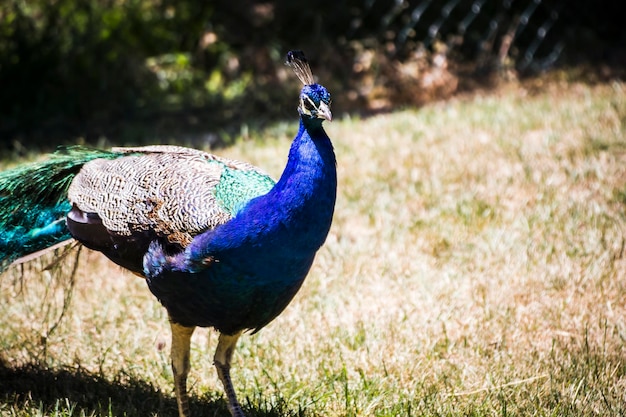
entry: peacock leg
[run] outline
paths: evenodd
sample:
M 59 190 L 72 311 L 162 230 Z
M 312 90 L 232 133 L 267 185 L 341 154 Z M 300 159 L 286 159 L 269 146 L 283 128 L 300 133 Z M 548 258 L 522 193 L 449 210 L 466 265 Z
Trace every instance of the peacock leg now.
M 241 334 L 241 331 L 233 335 L 228 335 L 220 333 L 219 339 L 214 358 L 214 364 L 218 372 L 218 376 L 222 383 L 228 399 L 228 407 L 230 412 L 233 417 L 245 417 L 241 407 L 236 397 L 236 394 L 230 376 L 230 365 L 233 353 L 235 349 L 237 341 Z
M 170 321 L 172 334 L 171 355 L 171 363 L 173 372 L 175 391 L 179 413 L 179 417 L 190 417 L 189 406 L 189 398 L 187 393 L 186 382 L 190 367 L 190 343 L 191 337 L 196 327 L 186 327 Z

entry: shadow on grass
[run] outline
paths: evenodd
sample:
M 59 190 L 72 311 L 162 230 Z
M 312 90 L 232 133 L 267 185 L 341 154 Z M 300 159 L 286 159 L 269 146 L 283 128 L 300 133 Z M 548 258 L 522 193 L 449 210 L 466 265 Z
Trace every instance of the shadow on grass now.
M 14 367 L 0 359 L 0 409 L 9 409 L 20 415 L 37 410 L 37 414 L 71 416 L 118 416 L 137 417 L 154 416 L 173 417 L 178 416 L 176 401 L 174 395 L 166 395 L 157 388 L 150 384 L 132 377 L 122 376 L 113 381 L 79 368 L 73 369 L 48 369 L 45 365 L 31 364 Z M 245 399 L 242 404 L 247 417 L 305 416 L 303 411 L 289 411 L 280 399 L 277 404 L 258 395 L 254 400 L 255 404 Z M 200 398 L 191 396 L 190 407 L 192 416 L 208 415 L 230 417 L 226 403 L 219 393 L 208 393 Z

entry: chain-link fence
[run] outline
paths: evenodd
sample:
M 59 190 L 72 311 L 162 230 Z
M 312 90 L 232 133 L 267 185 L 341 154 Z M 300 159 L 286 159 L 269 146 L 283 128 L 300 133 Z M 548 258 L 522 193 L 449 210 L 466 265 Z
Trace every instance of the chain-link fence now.
M 559 26 L 563 2 L 536 0 L 398 0 L 394 1 L 378 0 L 365 0 L 361 6 L 353 9 L 354 14 L 347 34 L 348 38 L 361 38 L 370 33 L 372 26 L 377 25 L 377 35 L 381 41 L 385 42 L 387 51 L 400 59 L 419 48 L 431 48 L 434 43 L 443 42 L 449 50 L 457 52 L 464 59 L 480 63 L 493 62 L 499 65 L 511 64 L 521 71 L 542 70 L 551 67 L 561 55 L 565 44 L 563 28 Z
M 442 41 L 463 62 L 484 63 L 490 61 L 500 65 L 511 65 L 517 70 L 529 74 L 548 69 L 568 58 L 569 63 L 574 56 L 580 59 L 593 57 L 592 62 L 606 57 L 607 49 L 623 49 L 626 44 L 626 32 L 619 20 L 626 8 L 619 0 L 442 0 L 347 0 L 343 1 L 321 1 L 319 26 L 336 40 L 339 34 L 349 41 L 361 41 L 366 39 L 385 44 L 388 55 L 401 60 L 421 47 L 430 48 Z M 306 31 L 306 22 L 297 26 L 300 32 Z M 298 22 L 301 17 L 295 13 L 289 13 Z M 289 27 L 289 21 L 282 22 Z

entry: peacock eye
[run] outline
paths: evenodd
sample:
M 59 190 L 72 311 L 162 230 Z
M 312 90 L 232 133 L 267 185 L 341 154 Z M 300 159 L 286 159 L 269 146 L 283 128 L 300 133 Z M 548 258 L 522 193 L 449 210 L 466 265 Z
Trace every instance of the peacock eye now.
M 316 109 L 316 107 L 313 101 L 307 96 L 305 96 L 305 100 L 303 100 L 303 103 L 306 110 L 312 111 L 312 110 Z

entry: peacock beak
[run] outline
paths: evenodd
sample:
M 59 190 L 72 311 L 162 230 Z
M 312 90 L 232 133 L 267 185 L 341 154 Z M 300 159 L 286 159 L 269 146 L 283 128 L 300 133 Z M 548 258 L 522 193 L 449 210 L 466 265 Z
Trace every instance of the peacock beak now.
M 321 102 L 317 110 L 317 117 L 321 119 L 326 119 L 324 120 L 332 121 L 332 114 L 329 105 L 323 102 Z

